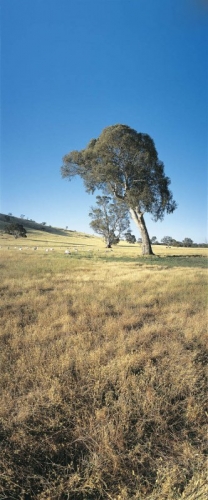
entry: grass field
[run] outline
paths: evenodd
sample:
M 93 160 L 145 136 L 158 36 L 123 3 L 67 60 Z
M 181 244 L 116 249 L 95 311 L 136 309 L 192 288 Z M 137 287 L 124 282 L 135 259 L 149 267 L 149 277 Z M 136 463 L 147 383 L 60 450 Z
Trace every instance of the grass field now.
M 3 233 L 0 238 L 1 373 L 0 441 L 0 499 L 41 500 L 203 500 L 207 499 L 206 474 L 206 373 L 207 353 L 206 346 L 207 324 L 207 249 L 193 249 L 154 247 L 155 257 L 142 257 L 140 247 L 122 242 L 111 251 L 105 249 L 101 239 L 91 236 L 63 230 L 51 233 L 28 229 L 28 239 L 15 239 Z

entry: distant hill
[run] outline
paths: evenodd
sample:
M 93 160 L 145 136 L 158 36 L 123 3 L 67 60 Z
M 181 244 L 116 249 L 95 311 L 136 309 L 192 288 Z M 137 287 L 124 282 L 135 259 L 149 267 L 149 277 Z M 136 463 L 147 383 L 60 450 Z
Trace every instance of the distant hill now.
M 36 221 L 23 218 L 19 218 L 12 215 L 0 214 L 0 231 L 4 230 L 4 226 L 7 224 L 11 223 L 15 223 L 22 224 L 26 229 L 30 229 L 40 231 L 44 231 L 49 233 L 58 235 L 67 236 L 69 232 L 77 233 L 76 232 L 76 231 L 69 230 L 53 227 L 51 226 L 38 223 Z

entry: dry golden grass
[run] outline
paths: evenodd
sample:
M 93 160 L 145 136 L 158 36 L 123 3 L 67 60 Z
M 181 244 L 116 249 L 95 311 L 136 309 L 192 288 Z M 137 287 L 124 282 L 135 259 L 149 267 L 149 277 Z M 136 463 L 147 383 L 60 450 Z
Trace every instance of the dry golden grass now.
M 1 238 L 0 328 L 1 332 L 1 401 L 0 414 L 1 464 L 0 499 L 75 500 L 203 500 L 207 497 L 206 480 L 206 392 L 207 270 L 199 267 L 181 267 L 179 259 L 171 268 L 163 258 L 137 260 L 138 246 L 121 244 L 111 252 L 106 252 L 100 239 L 72 233 L 67 237 L 34 232 L 20 246 L 19 241 L 5 236 Z M 189 249 L 166 249 L 174 254 L 178 251 L 190 254 Z M 194 249 L 195 254 L 207 255 L 205 250 Z M 71 249 L 71 255 L 64 255 L 65 248 Z M 39 247 L 37 251 L 31 250 L 35 244 Z M 157 247 L 165 254 L 166 248 Z M 53 252 L 44 250 L 53 246 Z

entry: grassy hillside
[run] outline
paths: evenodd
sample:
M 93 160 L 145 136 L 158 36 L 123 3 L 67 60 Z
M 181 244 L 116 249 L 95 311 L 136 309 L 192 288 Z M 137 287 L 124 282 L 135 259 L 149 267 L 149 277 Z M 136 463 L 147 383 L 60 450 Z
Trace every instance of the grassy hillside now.
M 65 236 L 71 232 L 72 233 L 76 233 L 76 231 L 72 231 L 64 229 L 58 228 L 53 227 L 48 225 L 43 225 L 42 223 L 38 223 L 35 221 L 27 219 L 15 217 L 16 216 L 9 216 L 4 214 L 0 214 L 0 230 L 3 231 L 5 226 L 5 224 L 14 223 L 18 223 L 23 225 L 29 234 L 34 231 L 40 231 L 46 233 L 62 236 Z
M 61 254 L 68 249 L 72 254 L 78 252 L 80 257 L 86 256 L 86 252 L 92 252 L 88 256 L 92 257 L 93 255 L 100 258 L 108 258 L 108 260 L 127 261 L 137 261 L 141 257 L 140 262 L 144 263 L 146 257 L 141 256 L 141 246 L 138 244 L 129 244 L 125 241 L 122 241 L 111 250 L 106 250 L 104 242 L 101 238 L 92 235 L 64 229 L 44 226 L 33 221 L 24 220 L 14 217 L 10 217 L 10 222 L 15 222 L 23 224 L 27 231 L 27 238 L 21 238 L 15 239 L 14 237 L 4 233 L 4 228 L 7 223 L 5 219 L 6 215 L 0 214 L 0 243 L 2 248 L 17 249 L 21 247 L 23 251 L 30 250 L 37 246 L 41 252 L 49 251 L 52 248 L 54 252 Z M 207 267 L 208 248 L 188 248 L 176 247 L 168 248 L 162 245 L 152 246 L 156 257 L 151 257 L 151 265 L 186 266 L 198 266 Z M 157 258 L 163 258 L 160 263 Z
M 11 236 L 2 234 L 0 238 L 0 268 L 1 272 L 0 299 L 1 312 L 0 321 L 1 362 L 0 373 L 1 398 L 0 415 L 0 469 L 0 499 L 41 500 L 203 500 L 207 498 L 206 475 L 206 370 L 207 356 L 206 343 L 207 321 L 207 249 L 170 249 L 155 247 L 158 256 L 142 258 L 139 246 L 122 242 L 111 251 L 106 250 L 101 239 L 74 232 L 64 231 L 60 234 L 28 226 L 28 237 L 16 240 Z

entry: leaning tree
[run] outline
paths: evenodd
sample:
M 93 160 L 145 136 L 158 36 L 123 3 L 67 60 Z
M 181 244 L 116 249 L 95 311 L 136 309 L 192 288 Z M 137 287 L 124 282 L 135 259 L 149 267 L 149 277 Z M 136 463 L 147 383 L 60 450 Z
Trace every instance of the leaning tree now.
M 170 179 L 165 176 L 163 163 L 158 159 L 158 155 L 153 140 L 148 134 L 140 133 L 125 125 L 118 124 L 105 128 L 101 134 L 97 139 L 92 139 L 86 148 L 80 151 L 72 151 L 64 156 L 61 169 L 62 177 L 71 180 L 73 176 L 78 175 L 83 179 L 87 192 L 92 193 L 97 189 L 102 190 L 104 193 L 112 195 L 119 201 L 125 202 L 129 210 L 130 214 L 140 231 L 142 239 L 142 253 L 149 255 L 153 254 L 149 237 L 144 218 L 144 212 L 152 213 L 153 220 L 162 220 L 165 213 L 171 213 L 176 209 L 176 204 L 169 189 Z

